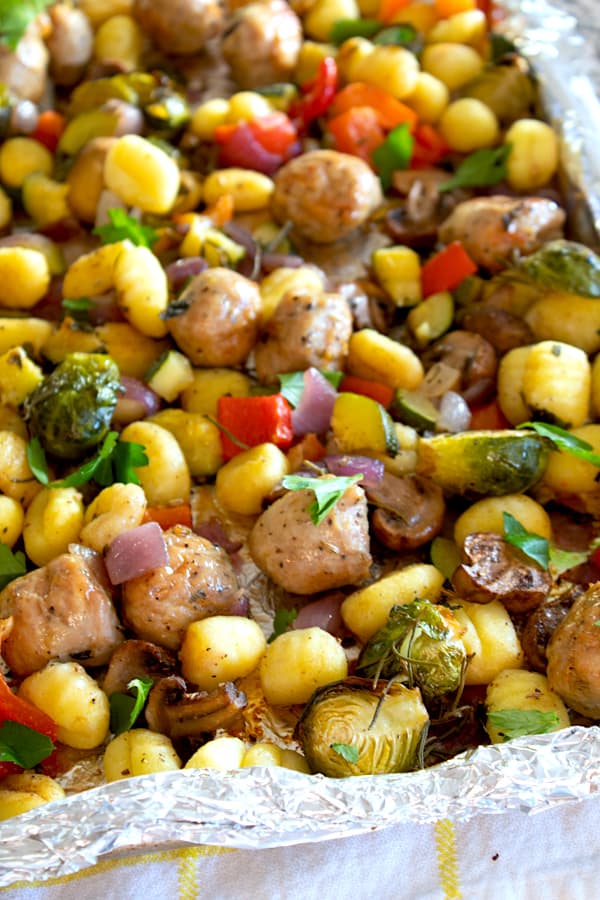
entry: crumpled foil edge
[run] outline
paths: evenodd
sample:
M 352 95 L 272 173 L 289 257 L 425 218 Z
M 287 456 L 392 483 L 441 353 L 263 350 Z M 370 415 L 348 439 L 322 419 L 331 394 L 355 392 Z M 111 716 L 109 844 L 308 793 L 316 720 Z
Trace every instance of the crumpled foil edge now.
M 511 809 L 534 813 L 590 798 L 600 792 L 600 726 L 577 728 L 480 748 L 424 771 L 395 775 L 334 780 L 278 768 L 262 768 L 223 772 L 193 769 L 124 780 L 77 794 L 0 824 L 0 886 L 73 874 L 111 856 L 204 844 L 235 848 L 266 848 L 345 837 L 404 823 L 424 824 L 448 817 L 461 822 L 482 814 L 500 814 Z M 576 199 L 574 214 L 582 235 L 590 228 L 586 242 L 594 245 L 593 228 L 600 234 L 600 156 L 595 152 L 600 126 L 600 107 L 594 85 L 600 85 L 600 22 L 594 0 L 561 0 L 561 10 L 541 0 L 504 0 L 508 14 L 500 29 L 515 41 L 535 66 L 549 120 L 561 135 L 564 165 Z M 585 22 L 585 38 L 579 22 Z

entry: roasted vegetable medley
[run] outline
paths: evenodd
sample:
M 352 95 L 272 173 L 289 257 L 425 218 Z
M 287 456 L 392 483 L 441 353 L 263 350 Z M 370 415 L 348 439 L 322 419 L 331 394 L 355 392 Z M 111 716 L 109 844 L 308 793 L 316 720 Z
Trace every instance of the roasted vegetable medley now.
M 600 716 L 600 423 L 600 257 L 572 230 L 556 135 L 545 121 L 534 69 L 496 29 L 502 12 L 486 0 L 173 0 L 7 0 L 0 4 L 0 543 L 0 819 L 101 782 L 185 767 L 282 766 L 333 777 L 400 772 L 435 764 L 473 746 L 595 722 Z

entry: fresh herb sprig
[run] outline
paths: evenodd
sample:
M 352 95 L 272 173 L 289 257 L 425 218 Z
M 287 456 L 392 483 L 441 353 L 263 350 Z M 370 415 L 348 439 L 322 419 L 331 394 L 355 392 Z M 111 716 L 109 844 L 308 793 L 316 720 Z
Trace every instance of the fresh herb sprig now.
M 112 208 L 107 211 L 110 224 L 98 226 L 91 232 L 99 237 L 103 244 L 115 243 L 127 239 L 137 246 L 142 246 L 152 249 L 158 238 L 158 234 L 154 228 L 144 225 L 120 208 Z
M 290 404 L 294 408 L 298 406 L 304 389 L 304 371 L 299 371 L 288 373 L 282 373 L 278 375 L 281 387 L 280 392 Z M 323 371 L 319 370 L 334 388 L 337 389 L 343 376 L 343 372 L 337 372 Z
M 439 185 L 439 191 L 443 192 L 462 187 L 479 187 L 497 184 L 505 178 L 507 173 L 507 162 L 511 148 L 508 143 L 495 148 L 484 148 L 476 151 L 466 157 L 458 167 L 453 176 Z
M 330 745 L 332 750 L 340 756 L 346 761 L 352 764 L 357 764 L 359 757 L 359 751 L 356 746 L 345 743 L 334 742 Z
M 559 723 L 559 718 L 556 712 L 533 709 L 529 710 L 505 709 L 488 713 L 488 722 L 498 729 L 505 742 L 509 740 L 527 735 L 536 735 L 551 732 Z
M 50 755 L 54 749 L 54 742 L 46 735 L 42 734 L 27 726 L 17 722 L 5 720 L 0 727 L 0 761 L 15 763 L 25 769 L 32 769 Z
M 316 478 L 294 475 L 285 476 L 282 480 L 282 486 L 288 490 L 310 490 L 315 494 L 315 499 L 309 506 L 307 510 L 314 525 L 319 525 L 343 495 L 348 487 L 362 479 L 362 473 L 354 476 L 337 476 Z
M 8 584 L 15 579 L 25 574 L 27 570 L 25 554 L 21 551 L 14 552 L 5 544 L 0 543 L 0 591 Z
M 504 538 L 507 542 L 516 547 L 527 556 L 533 560 L 545 570 L 548 570 L 550 559 L 549 541 L 546 538 L 528 531 L 511 513 L 503 512 Z
M 277 637 L 284 633 L 290 626 L 297 617 L 298 613 L 295 608 L 291 609 L 279 608 L 281 609 L 276 610 L 273 620 L 273 630 L 266 643 L 271 643 Z
M 133 693 L 116 693 L 111 695 L 109 699 L 110 713 L 110 730 L 116 737 L 132 728 L 143 710 L 153 684 L 153 679 L 143 677 L 132 679 L 126 687 Z
M 528 421 L 518 425 L 517 428 L 522 429 L 531 429 L 541 436 L 545 437 L 552 441 L 557 449 L 568 453 L 578 458 L 591 463 L 595 466 L 600 468 L 600 454 L 596 453 L 591 444 L 579 437 L 558 426 L 540 422 Z
M 114 483 L 126 483 L 141 484 L 135 469 L 148 465 L 149 461 L 143 445 L 133 442 L 120 441 L 118 432 L 110 431 L 106 436 L 97 454 L 63 479 L 51 482 L 45 452 L 38 437 L 33 437 L 27 445 L 27 460 L 36 479 L 46 486 L 53 488 L 64 487 L 80 487 L 93 479 L 101 486 L 105 487 Z
M 10 50 L 14 51 L 30 25 L 40 13 L 44 11 L 54 0 L 0 0 L 0 43 L 6 45 Z

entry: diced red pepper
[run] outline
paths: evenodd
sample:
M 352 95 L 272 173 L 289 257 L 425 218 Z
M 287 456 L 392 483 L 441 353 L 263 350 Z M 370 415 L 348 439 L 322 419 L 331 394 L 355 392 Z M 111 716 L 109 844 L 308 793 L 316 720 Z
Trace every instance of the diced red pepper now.
M 12 692 L 4 677 L 0 673 L 0 723 L 7 721 L 15 722 L 30 728 L 48 737 L 54 742 L 56 741 L 58 726 L 48 715 L 23 698 L 18 696 Z M 6 761 L 0 761 L 0 777 L 22 771 L 22 767 L 14 763 Z
M 333 57 L 325 57 L 320 63 L 315 79 L 301 87 L 303 95 L 289 107 L 288 113 L 300 133 L 306 133 L 311 123 L 325 113 L 336 95 L 339 80 L 337 64 Z
M 381 88 L 362 82 L 354 82 L 339 90 L 327 112 L 332 117 L 336 117 L 349 110 L 359 107 L 371 107 L 375 112 L 379 123 L 385 130 L 390 130 L 402 124 L 408 124 L 411 133 L 417 124 L 417 114 L 409 107 L 397 99 L 389 92 Z
M 499 407 L 497 400 L 494 400 L 484 405 L 473 409 L 471 415 L 470 430 L 483 430 L 504 429 L 512 427 Z
M 478 268 L 466 251 L 460 241 L 453 241 L 424 263 L 421 269 L 421 276 L 422 292 L 424 297 L 443 291 L 450 291 L 457 287 L 464 278 L 475 273 Z
M 287 455 L 289 465 L 292 472 L 300 468 L 305 460 L 316 462 L 324 458 L 327 453 L 327 448 L 321 442 L 316 434 L 310 432 L 304 436 L 288 450 Z
M 329 120 L 327 127 L 334 140 L 336 150 L 359 157 L 367 162 L 371 162 L 371 153 L 385 141 L 385 132 L 379 122 L 376 111 L 367 105 L 349 109 Z
M 339 392 L 347 392 L 359 394 L 369 397 L 375 400 L 387 409 L 391 405 L 394 394 L 393 390 L 388 386 L 378 382 L 352 375 L 345 375 L 342 379 L 338 388 Z
M 448 154 L 450 149 L 443 138 L 435 128 L 427 123 L 421 123 L 415 129 L 413 135 L 414 140 L 413 149 L 410 165 L 411 168 L 426 168 L 434 166 L 438 163 Z
M 284 162 L 300 151 L 297 131 L 289 117 L 281 112 L 275 112 L 251 121 L 219 126 L 215 129 L 214 139 L 219 146 L 219 165 L 224 166 L 237 166 L 253 169 L 271 176 Z
M 192 519 L 191 507 L 189 503 L 185 503 L 172 506 L 151 507 L 147 508 L 143 518 L 143 523 L 150 522 L 157 522 L 164 531 L 175 525 L 182 525 L 191 528 L 193 524 Z
M 376 16 L 377 19 L 385 23 L 393 22 L 398 13 L 411 3 L 411 0 L 382 0 L 377 11 Z
M 292 443 L 293 435 L 290 404 L 281 393 L 271 395 L 244 397 L 223 396 L 219 398 L 217 412 L 218 423 L 222 426 L 221 441 L 223 456 L 226 461 L 243 451 L 244 447 L 238 445 L 229 437 L 228 432 L 243 445 L 250 447 L 269 442 L 273 443 L 282 450 L 287 450 Z
M 61 136 L 66 127 L 67 121 L 65 116 L 55 110 L 46 110 L 40 114 L 36 127 L 30 136 L 48 148 L 51 152 L 55 151 Z

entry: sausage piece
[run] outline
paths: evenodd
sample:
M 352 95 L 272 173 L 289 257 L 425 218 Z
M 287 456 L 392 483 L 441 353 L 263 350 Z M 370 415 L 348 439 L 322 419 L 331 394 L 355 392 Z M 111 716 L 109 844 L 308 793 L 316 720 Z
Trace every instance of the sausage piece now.
M 106 664 L 116 648 L 124 639 L 110 594 L 98 576 L 94 562 L 74 553 L 66 553 L 57 557 L 45 566 L 37 569 L 9 583 L 0 595 L 0 617 L 13 617 L 13 628 L 2 644 L 2 656 L 15 675 L 25 676 L 41 669 L 51 660 L 74 660 L 86 667 Z
M 371 527 L 373 533 L 381 543 L 393 550 L 402 551 L 414 549 L 433 539 L 441 530 L 445 509 L 445 504 L 442 490 L 431 481 L 420 476 L 412 474 L 396 476 L 386 472 L 378 484 L 365 489 L 368 501 L 376 506 L 371 517 Z
M 574 710 L 584 716 L 594 719 L 600 719 L 600 627 L 596 624 L 600 619 L 600 583 L 596 583 L 577 599 L 561 623 L 556 629 L 547 647 L 548 666 L 547 671 L 549 686 Z
M 144 31 L 163 53 L 180 55 L 191 55 L 202 51 L 207 41 L 221 34 L 225 24 L 224 3 L 220 0 L 171 0 L 167 3 L 162 0 L 135 0 L 133 14 Z
M 262 513 L 250 532 L 248 546 L 255 563 L 277 584 L 292 593 L 311 594 L 361 582 L 368 577 L 371 561 L 366 499 L 363 490 L 356 485 L 351 485 L 337 502 L 325 519 L 317 526 L 311 521 L 308 509 L 315 498 L 311 490 L 290 491 L 277 500 Z
M 528 255 L 539 249 L 546 242 L 561 235 L 566 213 L 554 201 L 539 197 L 516 198 L 501 195 L 497 196 L 473 198 L 458 204 L 448 218 L 440 225 L 438 237 L 444 245 L 459 240 L 475 263 L 491 272 L 497 272 L 511 264 L 516 253 Z
M 258 336 L 259 317 L 262 306 L 260 293 L 256 284 L 238 273 L 222 267 L 213 267 L 202 272 L 194 278 L 178 298 L 169 306 L 167 323 L 170 332 L 178 346 L 189 358 L 193 365 L 211 367 L 243 365 Z
M 240 87 L 248 89 L 289 80 L 297 62 L 302 40 L 302 26 L 298 17 L 285 0 L 265 0 L 265 2 L 253 2 L 236 11 L 222 43 L 222 52 L 231 69 L 233 77 Z
M 179 650 L 187 626 L 192 622 L 213 615 L 227 615 L 238 597 L 238 584 L 231 562 L 225 551 L 183 526 L 176 526 L 164 532 L 169 556 L 169 565 L 154 569 L 125 583 L 123 587 L 122 607 L 123 619 L 139 638 L 173 650 Z
M 582 585 L 575 585 L 568 583 L 551 593 L 549 597 L 530 613 L 527 620 L 521 636 L 521 642 L 524 652 L 531 667 L 537 671 L 545 674 L 547 666 L 547 646 L 555 630 L 565 617 L 576 599 L 584 593 L 585 589 Z
M 322 370 L 343 370 L 353 326 L 351 310 L 345 298 L 339 293 L 325 293 L 319 296 L 289 292 L 281 300 L 258 342 L 255 349 L 255 364 L 259 380 L 266 384 L 278 384 L 277 374 L 304 370 L 312 366 Z
M 466 537 L 462 550 L 463 561 L 452 576 L 453 587 L 462 599 L 477 603 L 486 603 L 499 599 L 510 613 L 523 613 L 537 607 L 549 593 L 552 586 L 552 579 L 549 573 L 535 564 L 524 559 L 522 555 L 499 535 L 491 532 L 475 532 Z
M 365 162 L 357 157 L 331 150 L 314 150 L 293 159 L 282 167 L 275 176 L 275 188 L 271 203 L 271 210 L 275 219 L 282 224 L 289 221 L 302 237 L 317 243 L 332 243 L 363 225 L 382 200 L 380 181 Z

